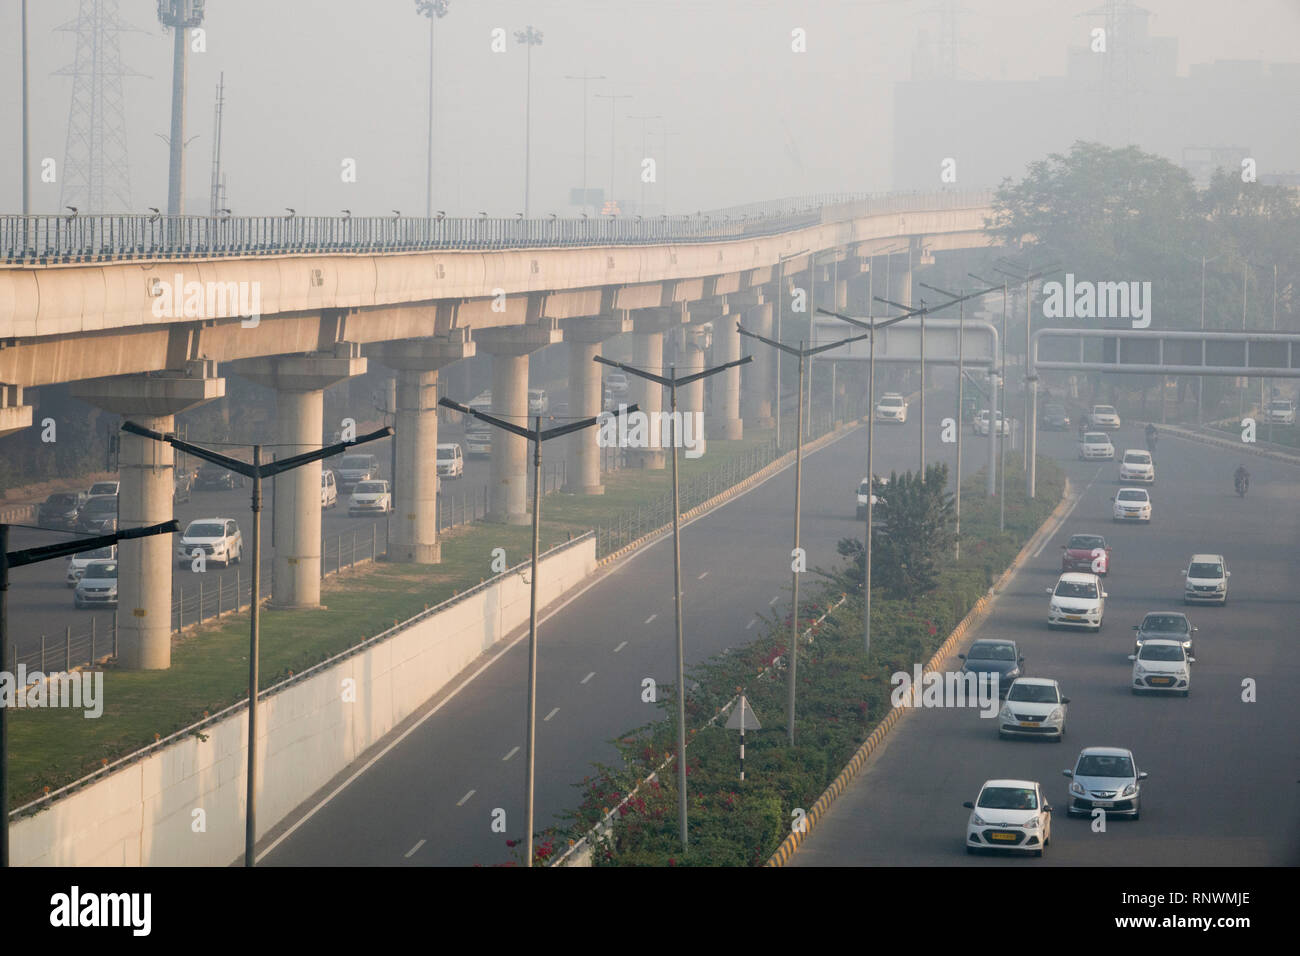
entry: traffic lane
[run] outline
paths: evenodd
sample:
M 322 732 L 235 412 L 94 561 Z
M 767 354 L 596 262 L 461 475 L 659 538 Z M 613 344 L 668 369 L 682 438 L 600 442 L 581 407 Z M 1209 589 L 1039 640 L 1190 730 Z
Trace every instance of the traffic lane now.
M 1100 635 L 1045 631 L 1046 592 L 1059 572 L 1059 549 L 1048 548 L 1019 575 L 975 636 L 1017 639 L 1031 675 L 1056 677 L 1071 700 L 1065 743 L 996 740 L 996 729 L 972 712 L 953 709 L 916 710 L 901 722 L 861 777 L 839 800 L 793 859 L 796 865 L 895 864 L 948 864 L 965 861 L 963 800 L 972 800 L 985 778 L 1024 777 L 1041 781 L 1058 811 L 1047 860 L 1057 864 L 1110 865 L 1115 863 L 1180 865 L 1296 862 L 1300 841 L 1296 826 L 1294 729 L 1300 714 L 1286 688 L 1300 675 L 1292 633 L 1296 602 L 1257 599 L 1284 586 L 1296 570 L 1297 513 L 1279 516 L 1273 508 L 1250 513 L 1219 511 L 1206 530 L 1173 524 L 1105 529 L 1111 487 L 1095 483 L 1051 543 L 1092 519 L 1113 545 L 1117 570 L 1106 579 L 1107 621 Z M 1237 558 L 1228 608 L 1186 608 L 1200 632 L 1190 698 L 1134 697 L 1129 689 L 1132 625 L 1147 609 L 1182 608 L 1180 582 L 1167 574 L 1209 538 L 1224 553 L 1237 530 L 1253 544 Z M 1064 813 L 1068 782 L 1061 775 L 1083 745 L 1126 745 L 1152 775 L 1144 787 L 1142 820 L 1110 819 L 1104 835 Z M 1207 455 L 1207 445 L 1170 449 L 1171 482 L 1162 477 L 1164 507 L 1213 513 L 1212 500 L 1223 498 L 1223 456 Z M 1261 685 L 1258 703 L 1242 703 L 1242 679 L 1255 676 Z M 1284 486 L 1280 472 L 1268 478 L 1294 502 L 1295 476 Z M 1087 465 L 1066 463 L 1084 485 L 1091 476 Z M 974 861 L 1007 866 L 1011 858 L 979 856 Z M 1268 813 L 1242 812 L 1272 803 Z
M 522 833 L 523 795 L 522 744 L 527 649 L 521 641 L 423 725 L 265 857 L 267 863 L 291 865 L 418 862 L 457 865 L 508 860 L 503 834 L 491 831 L 492 811 L 503 810 L 510 836 Z M 631 558 L 540 629 L 536 800 L 538 827 L 577 803 L 574 785 L 590 772 L 590 762 L 617 759 L 608 737 L 665 715 L 642 697 L 643 679 L 650 676 L 658 685 L 675 682 L 671 563 L 666 540 Z M 751 638 L 749 622 L 778 602 L 776 613 L 784 614 L 790 563 L 772 529 L 783 514 L 788 528 L 792 470 L 787 470 L 734 502 L 688 526 L 683 533 L 684 607 L 688 659 L 696 661 Z M 813 457 L 819 467 L 805 472 L 807 501 L 827 502 L 831 515 L 823 532 L 806 528 L 803 537 L 812 565 L 823 557 L 828 565 L 852 511 L 865 431 L 859 429 Z M 903 464 L 915 454 L 915 431 L 904 426 L 893 433 L 895 439 L 914 438 L 911 446 L 893 447 L 888 435 L 880 440 L 882 458 Z M 349 822 L 382 804 L 385 817 L 356 828 Z M 421 840 L 427 841 L 410 858 L 404 855 Z M 739 531 L 742 541 L 726 537 L 724 531 Z

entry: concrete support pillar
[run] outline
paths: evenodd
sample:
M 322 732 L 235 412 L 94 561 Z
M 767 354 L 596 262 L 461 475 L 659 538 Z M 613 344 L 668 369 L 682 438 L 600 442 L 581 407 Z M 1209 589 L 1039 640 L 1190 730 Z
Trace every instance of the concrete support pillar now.
M 446 335 L 425 339 L 389 342 L 365 348 L 367 357 L 396 370 L 395 473 L 392 477 L 394 506 L 389 553 L 389 560 L 421 564 L 436 564 L 441 560 L 437 528 L 437 495 L 436 452 L 438 441 L 438 395 L 439 369 L 473 356 L 476 350 L 465 329 L 455 329 Z M 464 369 L 466 362 L 452 369 Z
M 562 334 L 554 320 L 542 319 L 536 324 L 484 330 L 474 335 L 477 347 L 492 356 L 492 415 L 525 426 L 531 424 L 528 413 L 528 357 L 531 352 L 562 340 Z M 487 521 L 521 525 L 530 523 L 527 503 L 528 473 L 528 439 L 495 428 L 492 441 Z
M 23 406 L 22 387 L 0 383 L 0 438 L 31 426 L 33 421 L 33 406 Z
M 277 398 L 275 458 L 281 459 L 322 448 L 324 390 L 350 377 L 364 374 L 368 363 L 354 343 L 339 343 L 333 354 L 324 353 L 251 359 L 238 364 L 238 374 L 256 383 L 276 390 Z M 275 548 L 272 566 L 272 606 L 278 608 L 316 608 L 320 606 L 321 556 L 321 462 L 314 462 L 276 476 L 273 517 Z
M 833 284 L 833 303 L 831 308 L 840 312 L 846 312 L 848 305 L 848 279 L 842 278 Z
M 704 381 L 700 380 L 685 386 L 679 386 L 677 392 L 678 408 L 681 413 L 683 435 L 677 437 L 676 442 L 679 447 L 684 447 L 683 438 L 688 435 L 692 440 L 695 448 L 701 456 L 706 450 L 704 415 Z M 706 352 L 688 327 L 682 330 L 683 339 L 678 354 L 681 361 L 676 371 L 678 378 L 702 371 L 705 367 Z M 692 421 L 687 423 L 688 416 Z
M 593 360 L 599 354 L 602 342 L 633 329 L 632 319 L 622 309 L 615 316 L 582 317 L 565 320 L 563 328 L 568 357 L 569 414 L 575 418 L 596 417 L 602 410 L 603 400 L 602 377 L 603 366 Z M 601 449 L 598 443 L 598 429 L 592 428 L 575 432 L 566 438 L 566 492 L 581 494 L 603 494 L 605 488 L 601 483 Z
M 119 665 L 130 670 L 163 669 L 170 667 L 173 552 L 176 538 L 158 535 L 121 542 L 119 547 L 118 610 Z M 174 414 L 225 395 L 225 380 L 213 377 L 214 363 L 192 362 L 189 375 L 131 376 L 73 383 L 72 395 L 108 411 L 118 413 L 143 427 L 163 433 L 174 431 Z M 156 524 L 173 519 L 174 455 L 171 445 L 122 432 L 120 448 L 119 530 Z
M 723 372 L 713 378 L 713 392 L 711 433 L 723 439 L 738 440 L 743 437 L 743 423 L 740 404 L 741 384 L 741 367 L 736 367 Z M 716 365 L 738 360 L 741 355 L 741 336 L 735 325 L 739 315 L 728 314 L 713 322 L 712 362 Z
M 656 374 L 663 374 L 664 361 L 663 332 L 638 332 L 634 336 L 634 353 L 633 364 Z M 658 416 L 664 405 L 664 389 L 658 383 L 630 376 L 630 398 L 646 415 L 648 421 L 659 421 Z M 666 468 L 666 456 L 661 448 L 646 448 L 637 451 L 641 467 L 656 470 Z
M 741 382 L 742 415 L 744 420 L 759 428 L 773 428 L 775 424 L 772 406 L 775 370 L 775 350 L 760 343 L 752 346 L 753 361 L 743 368 Z M 747 329 L 769 338 L 773 338 L 774 312 L 774 303 L 769 301 L 744 312 L 742 321 Z

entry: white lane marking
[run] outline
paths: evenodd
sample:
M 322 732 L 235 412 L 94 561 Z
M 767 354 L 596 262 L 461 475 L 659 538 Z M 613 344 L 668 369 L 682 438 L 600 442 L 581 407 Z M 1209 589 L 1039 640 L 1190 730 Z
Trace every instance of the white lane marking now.
M 707 571 L 705 571 L 698 576 L 697 580 L 703 580 L 710 573 Z
M 585 685 L 591 678 L 595 676 L 595 672 L 591 672 L 579 682 Z
M 260 862 L 342 792 L 392 751 L 403 741 L 456 697 L 494 664 L 528 637 L 528 628 L 523 628 L 518 636 L 466 678 L 440 702 L 416 721 L 288 828 L 275 840 L 255 857 L 255 862 Z M 538 625 L 544 624 L 559 614 L 589 591 L 653 551 L 659 545 L 671 541 L 671 535 L 665 535 L 601 570 L 586 585 L 563 601 L 551 611 L 539 618 Z M 795 466 L 791 461 L 737 495 L 681 523 L 681 528 L 685 528 L 716 514 L 729 505 L 742 500 L 748 495 Z M 846 431 L 809 455 L 825 451 L 851 435 L 855 435 L 862 424 Z
M 746 626 L 746 630 L 753 628 L 757 622 L 757 618 L 756 618 L 750 621 Z
M 769 602 L 769 606 L 775 605 L 780 598 L 780 594 L 772 598 Z
M 457 806 L 462 806 L 476 793 L 476 789 L 471 789 L 467 794 L 458 801 Z
M 427 841 L 424 839 L 420 839 L 404 856 L 408 859 L 414 855 Z
M 628 641 L 623 641 L 614 649 L 614 653 L 618 653 L 627 645 Z
M 1074 502 L 1057 524 L 1050 534 L 1045 535 L 1043 542 L 1034 554 L 1034 558 L 1038 558 L 1056 533 L 1063 525 L 1101 474 L 1104 466 L 1098 466 L 1096 473 L 1076 498 Z
M 503 762 L 507 761 L 513 757 L 520 749 L 520 746 L 515 746 L 502 758 Z
M 561 709 L 559 707 L 555 707 L 544 719 L 544 723 L 548 721 Z
M 644 624 L 649 624 L 657 618 L 657 613 L 651 615 L 645 620 Z

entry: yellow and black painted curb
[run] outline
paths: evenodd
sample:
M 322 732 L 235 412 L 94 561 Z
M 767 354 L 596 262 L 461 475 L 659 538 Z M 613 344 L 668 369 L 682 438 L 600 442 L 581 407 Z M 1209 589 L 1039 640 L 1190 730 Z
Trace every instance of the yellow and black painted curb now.
M 835 800 L 844 792 L 889 732 L 898 722 L 907 709 L 906 705 L 891 708 L 832 783 L 819 797 L 803 819 L 802 829 L 791 831 L 766 863 L 766 867 L 782 867 L 789 861 L 820 818 L 826 814 Z M 966 634 L 986 616 L 993 599 L 1035 549 L 1042 537 L 1053 534 L 1072 501 L 1073 490 L 1068 478 L 1062 498 L 1054 510 L 1026 543 L 987 593 L 979 598 L 969 612 L 957 625 L 923 668 L 923 673 L 937 670 L 963 640 Z

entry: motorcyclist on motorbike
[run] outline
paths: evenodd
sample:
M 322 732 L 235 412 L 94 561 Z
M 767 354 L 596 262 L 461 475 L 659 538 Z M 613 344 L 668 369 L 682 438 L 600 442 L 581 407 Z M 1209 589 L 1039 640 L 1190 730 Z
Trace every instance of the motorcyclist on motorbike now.
M 1244 495 L 1249 485 L 1250 475 L 1243 465 L 1239 465 L 1234 474 L 1234 485 L 1239 494 Z

